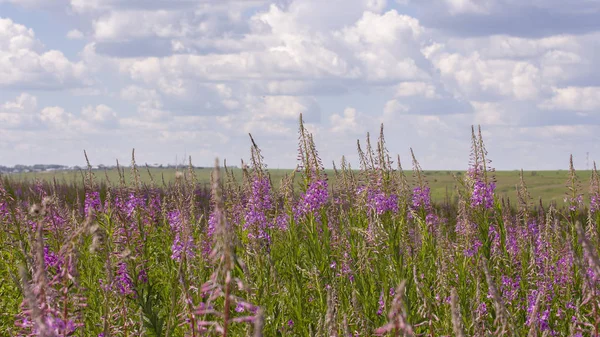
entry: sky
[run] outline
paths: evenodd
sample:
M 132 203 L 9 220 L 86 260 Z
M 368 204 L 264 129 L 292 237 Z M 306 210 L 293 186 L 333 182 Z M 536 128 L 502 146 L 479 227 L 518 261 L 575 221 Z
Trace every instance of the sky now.
M 137 163 L 179 164 L 190 155 L 195 166 L 209 166 L 216 156 L 235 166 L 250 156 L 249 132 L 253 135 L 270 168 L 292 168 L 296 166 L 298 118 L 301 112 L 327 168 L 344 156 L 357 168 L 356 140 L 364 144 L 369 132 L 374 142 L 383 123 L 389 152 L 400 155 L 404 168 L 410 168 L 410 147 L 424 169 L 467 169 L 469 162 L 471 125 L 480 125 L 493 168 L 537 170 L 567 169 L 571 153 L 577 169 L 588 169 L 600 156 L 600 52 L 600 0 L 527 0 L 35 0 L 0 0 L 0 165 L 35 164 L 85 165 L 84 149 L 93 164 L 128 163 L 134 147 Z

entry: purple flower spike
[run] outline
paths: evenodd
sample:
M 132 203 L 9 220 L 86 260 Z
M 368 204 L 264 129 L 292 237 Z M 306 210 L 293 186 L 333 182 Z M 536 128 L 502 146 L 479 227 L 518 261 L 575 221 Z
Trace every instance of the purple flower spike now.
M 296 217 L 301 217 L 312 213 L 315 217 L 318 215 L 318 211 L 327 203 L 328 197 L 328 185 L 327 181 L 323 180 L 318 180 L 311 183 L 308 188 L 306 192 L 301 197 L 300 203 L 297 206 L 295 212 Z
M 172 249 L 172 253 L 171 258 L 176 261 L 180 262 L 183 254 L 185 254 L 188 260 L 194 258 L 194 253 L 195 247 L 194 240 L 192 236 L 188 234 L 189 237 L 185 238 L 184 224 L 181 213 L 177 210 L 169 213 L 168 215 L 168 219 L 171 229 L 175 235 L 171 249 Z
M 417 187 L 413 189 L 412 204 L 413 208 L 417 209 L 423 207 L 427 210 L 431 209 L 431 204 L 430 191 L 429 187 L 425 187 L 421 189 L 421 187 Z
M 494 191 L 496 187 L 495 183 L 491 182 L 488 184 L 478 179 L 475 184 L 473 189 L 473 193 L 471 197 L 471 206 L 475 207 L 484 205 L 485 209 L 489 209 L 493 208 L 494 204 Z
M 100 195 L 98 191 L 87 191 L 85 197 L 84 208 L 84 212 L 86 216 L 91 212 L 101 212 L 102 210 L 102 206 L 100 198 Z

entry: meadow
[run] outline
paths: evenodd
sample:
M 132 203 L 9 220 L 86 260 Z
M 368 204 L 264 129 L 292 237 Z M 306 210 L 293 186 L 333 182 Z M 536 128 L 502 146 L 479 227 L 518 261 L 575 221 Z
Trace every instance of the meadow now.
M 546 206 L 554 202 L 558 205 L 564 205 L 565 183 L 569 178 L 570 171 L 566 170 L 543 170 L 541 171 L 526 171 L 522 172 L 532 199 L 537 201 L 541 199 Z M 457 179 L 465 172 L 461 171 L 443 171 L 423 170 L 422 174 L 427 179 L 431 194 L 432 201 L 440 203 L 448 200 L 455 202 L 458 197 L 456 190 L 459 185 Z M 39 180 L 50 182 L 56 181 L 61 184 L 83 184 L 85 171 L 52 171 L 48 172 L 34 172 L 11 174 L 7 176 L 11 181 L 24 182 Z M 517 170 L 511 171 L 495 171 L 494 176 L 496 183 L 495 193 L 498 197 L 505 198 L 514 205 L 517 199 L 517 187 L 520 181 L 521 172 Z M 155 180 L 156 185 L 165 185 L 172 184 L 175 180 L 176 170 L 167 168 L 147 168 L 143 166 L 139 168 L 139 181 L 144 184 L 148 184 Z M 102 170 L 96 169 L 92 170 L 99 183 L 114 185 L 120 183 L 120 176 L 117 169 Z M 210 187 L 212 168 L 195 168 L 194 173 L 198 185 L 206 188 Z M 268 172 L 274 188 L 279 188 L 281 181 L 285 176 L 293 173 L 294 169 L 269 169 Z M 333 169 L 325 169 L 324 172 L 328 178 L 328 184 L 335 188 L 338 184 L 337 177 Z M 582 182 L 588 182 L 592 174 L 592 170 L 580 170 L 576 173 Z M 232 168 L 231 172 L 238 179 L 243 178 L 243 170 L 238 168 Z M 126 185 L 130 183 L 130 174 L 122 175 Z M 582 193 L 588 197 L 589 191 L 585 188 Z M 123 170 L 130 171 L 130 167 L 124 167 Z M 412 177 L 408 177 L 409 182 L 413 184 Z M 360 170 L 354 170 L 355 174 L 359 174 Z
M 598 336 L 600 327 L 600 258 L 600 178 L 595 169 L 582 175 L 573 168 L 563 172 L 494 172 L 481 135 L 473 130 L 471 157 L 467 172 L 422 172 L 415 153 L 403 169 L 387 149 L 382 128 L 376 143 L 368 139 L 359 149 L 360 167 L 351 169 L 343 159 L 335 170 L 324 170 L 315 143 L 299 119 L 298 169 L 291 171 L 268 170 L 257 143 L 250 138 L 250 160 L 243 170 L 220 169 L 218 160 L 212 171 L 183 168 L 175 172 L 144 171 L 133 159 L 127 172 L 82 171 L 72 178 L 57 179 L 5 176 L 0 181 L 0 336 L 388 336 Z

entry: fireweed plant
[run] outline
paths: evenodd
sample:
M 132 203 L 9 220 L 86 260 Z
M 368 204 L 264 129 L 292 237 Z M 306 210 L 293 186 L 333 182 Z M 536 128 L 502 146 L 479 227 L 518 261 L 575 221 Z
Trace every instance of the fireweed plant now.
M 313 139 L 300 118 L 297 170 L 274 185 L 260 150 L 251 135 L 250 161 L 242 162 L 243 176 L 237 176 L 225 165 L 222 171 L 216 163 L 210 190 L 198 186 L 192 165 L 179 169 L 172 184 L 151 176 L 150 184 L 142 184 L 133 152 L 129 182 L 125 183 L 125 170 L 119 165 L 119 182 L 99 182 L 89 163 L 80 183 L 18 182 L 3 176 L 0 182 L 0 336 L 293 336 L 598 336 L 600 332 L 600 178 L 594 166 L 587 200 L 571 162 L 564 208 L 531 200 L 523 174 L 517 187 L 518 199 L 512 203 L 496 196 L 493 170 L 480 131 L 472 128 L 471 157 L 467 172 L 456 177 L 458 199 L 453 202 L 432 203 L 428 183 L 412 150 L 412 178 L 403 170 L 399 157 L 392 157 L 387 149 L 382 127 L 376 143 L 367 135 L 366 141 L 357 143 L 360 167 L 355 171 L 344 157 L 334 167 L 335 185 L 328 178 Z

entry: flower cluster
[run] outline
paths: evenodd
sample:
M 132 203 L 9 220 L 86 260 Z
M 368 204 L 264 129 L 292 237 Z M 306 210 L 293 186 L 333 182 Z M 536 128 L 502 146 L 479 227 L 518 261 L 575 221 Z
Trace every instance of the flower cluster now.
M 268 228 L 272 227 L 266 215 L 271 211 L 273 205 L 272 202 L 270 189 L 271 189 L 270 180 L 266 177 L 256 177 L 252 183 L 251 194 L 246 206 L 245 214 L 244 218 L 245 222 L 243 228 L 245 230 L 249 230 L 248 237 L 253 238 L 264 239 L 270 242 L 270 237 L 267 231 Z
M 473 186 L 473 192 L 471 198 L 471 206 L 475 207 L 482 206 L 486 209 L 491 209 L 494 205 L 494 193 L 496 186 L 494 182 L 486 183 L 478 179 Z
M 310 183 L 306 192 L 301 195 L 300 203 L 296 207 L 295 214 L 298 218 L 309 214 L 313 214 L 316 218 L 319 210 L 327 203 L 329 194 L 328 191 L 328 185 L 327 181 L 323 180 L 317 180 Z
M 582 207 L 583 205 L 583 195 L 580 194 L 574 197 L 565 197 L 564 200 L 565 203 L 568 203 L 569 207 L 569 210 L 573 212 Z M 590 206 L 590 210 L 591 210 L 592 206 L 591 204 Z
M 381 215 L 389 211 L 393 213 L 398 213 L 398 197 L 396 194 L 392 194 L 388 195 L 379 189 L 367 189 L 367 198 L 366 202 L 368 207 L 370 211 L 374 212 L 379 215 Z
M 427 186 L 422 188 L 420 187 L 415 187 L 413 190 L 412 201 L 412 205 L 414 209 L 418 209 L 423 208 L 428 211 L 431 207 L 431 203 L 430 190 Z
M 118 290 L 121 295 L 130 295 L 134 293 L 133 288 L 133 282 L 130 276 L 127 268 L 127 264 L 123 261 L 122 261 L 117 264 L 117 270 L 115 280 Z
M 89 212 L 96 213 L 101 212 L 102 210 L 102 204 L 100 199 L 100 195 L 98 191 L 87 191 L 85 195 L 84 210 L 84 214 L 87 215 L 91 213 Z
M 600 195 L 598 194 L 592 194 L 590 197 L 590 204 L 589 208 L 591 213 L 597 213 L 600 209 Z
M 171 230 L 174 234 L 173 242 L 171 247 L 172 253 L 171 258 L 177 262 L 180 262 L 184 253 L 188 260 L 193 258 L 195 249 L 194 238 L 190 233 L 186 233 L 184 220 L 180 211 L 177 210 L 169 212 L 168 216 L 168 220 Z

